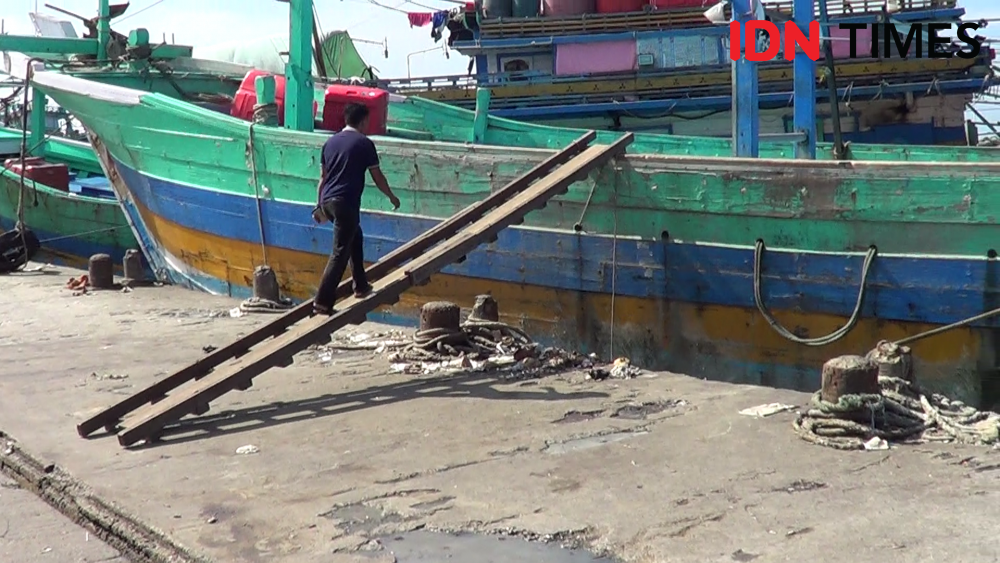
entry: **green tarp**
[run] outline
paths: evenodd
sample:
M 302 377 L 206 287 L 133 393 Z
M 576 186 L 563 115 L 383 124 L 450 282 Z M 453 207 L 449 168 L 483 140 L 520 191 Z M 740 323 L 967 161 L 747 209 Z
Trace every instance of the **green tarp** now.
M 258 69 L 280 74 L 284 73 L 287 56 L 280 53 L 287 53 L 289 49 L 289 41 L 287 36 L 271 36 L 248 41 L 241 41 L 202 47 L 195 47 L 193 57 L 247 65 Z M 375 78 L 358 52 L 347 31 L 334 31 L 326 34 L 322 43 L 327 77 L 350 78 L 356 76 L 366 78 Z M 312 73 L 318 76 L 314 59 Z

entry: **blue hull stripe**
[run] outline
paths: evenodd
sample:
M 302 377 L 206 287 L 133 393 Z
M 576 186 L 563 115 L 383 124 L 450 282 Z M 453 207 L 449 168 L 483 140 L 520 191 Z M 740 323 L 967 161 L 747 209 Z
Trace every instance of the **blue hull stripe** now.
M 753 308 L 753 257 L 752 240 L 745 249 L 684 243 L 619 239 L 615 253 L 617 270 L 615 289 L 618 295 L 693 303 Z M 868 286 L 863 316 L 891 320 L 947 324 L 975 315 L 994 305 L 1000 278 L 1000 260 L 883 256 L 876 257 Z M 612 293 L 612 241 L 610 237 L 517 228 L 503 230 L 496 243 L 481 246 L 463 263 L 447 267 L 444 273 L 574 291 Z M 791 310 L 847 316 L 852 311 L 859 287 L 862 256 L 768 251 L 764 259 L 763 291 L 765 302 L 773 311 Z M 259 244 L 260 237 L 254 198 L 186 186 L 144 175 L 117 161 L 121 173 L 137 200 L 156 215 L 181 225 L 217 236 Z M 263 199 L 262 209 L 267 245 L 323 255 L 331 246 L 332 230 L 329 224 L 318 226 L 311 222 L 310 205 Z M 370 260 L 379 257 L 434 226 L 438 220 L 393 214 L 364 213 L 365 256 Z

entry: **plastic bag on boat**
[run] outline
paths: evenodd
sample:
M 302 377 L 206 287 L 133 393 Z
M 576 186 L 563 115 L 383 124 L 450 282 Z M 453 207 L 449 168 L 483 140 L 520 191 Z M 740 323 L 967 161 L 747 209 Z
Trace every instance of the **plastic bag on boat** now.
M 40 242 L 35 234 L 28 229 L 21 230 L 15 229 L 0 234 L 0 274 L 12 273 L 28 263 L 40 249 Z

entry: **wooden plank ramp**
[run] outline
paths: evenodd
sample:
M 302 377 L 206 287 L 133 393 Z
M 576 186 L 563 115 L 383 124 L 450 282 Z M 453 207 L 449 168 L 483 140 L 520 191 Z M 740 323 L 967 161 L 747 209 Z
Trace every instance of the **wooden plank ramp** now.
M 252 386 L 252 379 L 273 367 L 285 367 L 291 364 L 294 355 L 314 343 L 326 342 L 332 333 L 345 326 L 364 322 L 368 313 L 383 305 L 394 304 L 403 292 L 426 281 L 449 264 L 464 260 L 465 255 L 484 242 L 495 240 L 498 233 L 506 227 L 521 223 L 530 211 L 544 207 L 550 198 L 566 192 L 569 186 L 623 151 L 634 139 L 630 132 L 609 145 L 590 145 L 597 133 L 590 131 L 564 149 L 483 200 L 470 206 L 387 255 L 367 270 L 374 290 L 361 300 L 352 296 L 350 280 L 343 281 L 338 288 L 337 310 L 332 316 L 311 316 L 311 302 L 303 303 L 280 317 L 232 343 L 214 351 L 167 377 L 110 407 L 78 425 L 78 433 L 86 438 L 102 427 L 109 433 L 118 432 L 119 444 L 127 447 L 142 441 L 151 442 L 160 438 L 165 427 L 190 414 L 201 415 L 208 411 L 210 402 L 235 389 L 246 390 Z

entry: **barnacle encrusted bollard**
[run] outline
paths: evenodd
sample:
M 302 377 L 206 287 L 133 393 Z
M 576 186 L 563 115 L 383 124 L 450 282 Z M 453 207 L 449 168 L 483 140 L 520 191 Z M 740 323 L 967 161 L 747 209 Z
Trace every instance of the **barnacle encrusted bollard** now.
M 911 351 L 908 346 L 900 345 L 890 341 L 882 340 L 866 356 L 877 365 L 879 377 L 893 377 L 913 382 L 914 378 Z
M 143 267 L 143 256 L 137 249 L 128 249 L 123 258 L 123 274 L 126 282 L 132 283 L 145 282 L 145 271 Z
M 436 329 L 440 329 L 457 332 L 461 332 L 460 309 L 455 303 L 443 301 L 435 301 L 424 304 L 421 310 L 419 329 L 422 332 Z
M 878 365 L 869 358 L 855 355 L 845 355 L 828 360 L 823 366 L 821 396 L 822 400 L 831 403 L 837 403 L 841 396 L 850 395 L 875 395 L 881 393 L 878 381 Z
M 273 302 L 280 302 L 280 292 L 275 272 L 268 265 L 261 265 L 254 269 L 253 280 L 253 297 L 259 300 Z
M 476 299 L 468 318 L 469 321 L 478 321 L 499 322 L 499 307 L 498 303 L 490 294 L 476 295 Z

